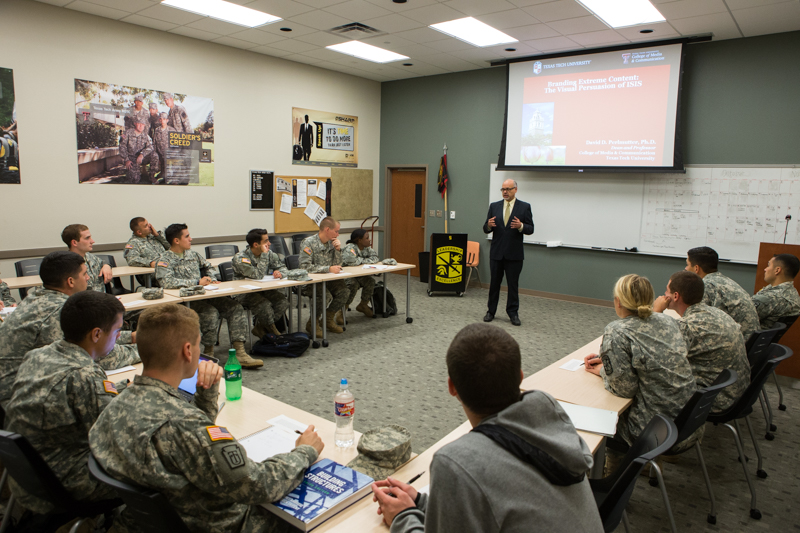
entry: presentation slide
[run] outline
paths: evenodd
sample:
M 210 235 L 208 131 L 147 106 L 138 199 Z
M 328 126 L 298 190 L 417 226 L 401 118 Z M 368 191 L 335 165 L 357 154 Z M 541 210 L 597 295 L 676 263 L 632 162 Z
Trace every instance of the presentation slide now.
M 509 67 L 508 100 L 504 167 L 637 167 L 674 168 L 676 124 L 682 43 L 511 63 Z

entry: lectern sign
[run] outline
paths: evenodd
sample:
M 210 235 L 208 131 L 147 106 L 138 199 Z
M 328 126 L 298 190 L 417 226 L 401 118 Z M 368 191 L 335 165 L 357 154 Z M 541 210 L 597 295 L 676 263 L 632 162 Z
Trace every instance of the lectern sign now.
M 430 243 L 431 257 L 428 292 L 452 292 L 463 294 L 465 287 L 465 277 L 463 276 L 465 264 L 467 238 L 467 234 L 438 234 L 431 234 Z
M 462 266 L 464 252 L 463 248 L 452 246 L 444 246 L 436 250 L 435 261 L 435 267 L 436 271 L 435 280 L 439 283 L 450 284 L 462 282 L 463 277 L 463 264 Z

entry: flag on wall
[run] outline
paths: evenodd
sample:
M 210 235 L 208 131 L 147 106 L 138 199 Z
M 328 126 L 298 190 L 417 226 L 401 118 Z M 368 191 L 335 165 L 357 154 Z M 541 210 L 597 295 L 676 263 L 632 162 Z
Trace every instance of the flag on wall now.
M 447 190 L 449 179 L 447 168 L 447 157 L 446 153 L 442 156 L 438 176 L 438 190 L 444 199 L 445 194 Z

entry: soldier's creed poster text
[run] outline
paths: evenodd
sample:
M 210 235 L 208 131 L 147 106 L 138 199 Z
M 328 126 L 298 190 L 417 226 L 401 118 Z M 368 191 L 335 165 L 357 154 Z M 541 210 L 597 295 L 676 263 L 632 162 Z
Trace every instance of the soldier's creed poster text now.
M 97 184 L 193 185 L 214 186 L 214 107 L 212 99 L 150 89 L 75 79 L 75 103 L 79 182 Z
M 19 150 L 14 86 L 12 69 L 0 68 L 0 184 L 20 184 L 20 173 Z
M 292 108 L 292 163 L 296 165 L 303 165 L 337 167 L 358 167 L 358 117 L 348 115 L 298 108 Z

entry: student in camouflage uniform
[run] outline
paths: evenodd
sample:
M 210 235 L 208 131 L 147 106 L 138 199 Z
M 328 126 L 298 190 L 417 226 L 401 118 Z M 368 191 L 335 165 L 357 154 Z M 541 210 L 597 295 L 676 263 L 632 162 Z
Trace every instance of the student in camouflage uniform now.
M 614 287 L 614 302 L 615 310 L 620 319 L 609 324 L 605 329 L 599 355 L 591 354 L 585 357 L 585 370 L 603 378 L 605 389 L 620 397 L 634 399 L 631 407 L 620 414 L 614 439 L 608 443 L 610 450 L 620 452 L 633 443 L 656 413 L 674 419 L 696 391 L 695 381 L 687 356 L 687 349 L 677 322 L 673 318 L 653 312 L 654 290 L 648 279 L 631 273 L 619 279 Z
M 682 317 L 678 322 L 687 347 L 688 355 L 697 388 L 709 387 L 724 369 L 731 369 L 737 373 L 737 380 L 718 394 L 713 407 L 713 411 L 723 411 L 732 405 L 741 395 L 750 383 L 750 368 L 744 342 L 738 324 L 726 313 L 721 310 L 702 303 L 704 288 L 703 280 L 693 272 L 681 271 L 671 275 L 664 295 L 658 298 L 654 305 L 654 310 L 659 313 L 668 308 L 675 310 Z
M 320 231 L 302 241 L 300 255 L 300 268 L 307 270 L 309 274 L 316 273 L 340 273 L 342 268 L 341 246 L 338 238 L 340 225 L 333 217 L 326 217 L 320 223 Z M 344 307 L 350 292 L 344 280 L 332 280 L 326 282 L 327 291 L 331 293 L 332 299 L 326 314 L 326 326 L 329 332 L 342 333 L 342 329 L 335 321 L 335 313 Z M 320 285 L 317 289 L 315 324 L 319 322 L 326 299 Z M 304 294 L 308 296 L 313 295 L 311 286 L 305 286 Z M 305 329 L 311 334 L 311 318 Z M 321 331 L 317 325 L 317 335 L 321 335 Z
M 379 262 L 378 254 L 371 246 L 371 240 L 366 230 L 359 228 L 352 232 L 351 236 L 342 252 L 342 266 L 357 266 L 365 264 L 375 264 Z M 371 318 L 374 312 L 369 306 L 375 287 L 375 278 L 371 275 L 345 279 L 350 293 L 346 304 L 348 308 L 353 301 L 359 289 L 362 289 L 361 300 L 356 310 Z M 337 323 L 344 324 L 340 310 L 336 315 Z
M 163 96 L 165 104 L 170 108 L 168 115 L 168 123 L 176 132 L 193 133 L 194 131 L 191 126 L 188 115 L 183 107 L 174 103 L 174 95 L 171 93 L 165 93 Z
M 88 436 L 92 453 L 110 476 L 163 493 L 190 531 L 239 532 L 272 532 L 290 530 L 288 523 L 271 514 L 260 505 L 278 500 L 299 485 L 307 468 L 317 459 L 324 445 L 312 425 L 296 440 L 296 449 L 256 463 L 247 458 L 246 451 L 225 428 L 215 425 L 222 368 L 209 361 L 198 362 L 200 351 L 200 327 L 197 314 L 191 309 L 172 303 L 147 309 L 141 316 L 138 332 L 144 372 L 102 412 Z M 196 370 L 198 374 L 194 405 L 187 402 L 176 390 L 181 380 L 193 376 Z M 120 520 L 123 527 L 131 533 L 148 530 L 136 523 L 123 511 Z
M 254 229 L 249 231 L 246 237 L 248 249 L 233 256 L 232 263 L 234 279 L 239 280 L 249 279 L 260 280 L 271 273 L 272 277 L 279 279 L 287 276 L 288 270 L 283 262 L 276 253 L 270 250 L 269 235 L 265 229 Z M 243 307 L 253 312 L 255 323 L 252 333 L 259 338 L 263 337 L 266 333 L 281 334 L 275 325 L 276 317 L 282 317 L 289 307 L 289 302 L 281 289 L 240 294 L 236 298 Z
M 12 389 L 19 368 L 26 353 L 33 349 L 43 347 L 61 339 L 63 335 L 60 325 L 60 313 L 69 295 L 86 290 L 89 282 L 85 261 L 80 255 L 66 251 L 58 251 L 46 255 L 40 267 L 40 276 L 44 286 L 31 290 L 16 310 L 0 326 L 0 407 L 4 408 L 11 397 Z M 130 344 L 136 338 L 128 331 L 127 340 L 121 337 L 116 346 L 109 355 L 97 361 L 102 368 L 109 370 L 123 367 L 139 361 L 138 352 L 135 345 Z
M 191 249 L 191 237 L 186 224 L 171 224 L 165 231 L 166 239 L 171 248 L 160 255 L 156 264 L 156 279 L 160 287 L 167 289 L 176 289 L 200 285 L 205 286 L 219 283 L 214 277 L 214 267 L 199 254 Z M 244 368 L 255 368 L 263 366 L 263 361 L 251 358 L 246 352 L 244 344 L 247 334 L 247 317 L 242 305 L 228 295 L 191 302 L 191 306 L 199 314 L 201 330 L 203 334 L 204 355 L 213 356 L 215 345 L 217 341 L 217 328 L 221 317 L 228 322 L 229 335 L 239 361 Z
M 129 266 L 141 267 L 145 268 L 149 267 L 154 268 L 157 260 L 160 255 L 170 248 L 166 239 L 158 232 L 153 227 L 144 217 L 135 217 L 130 221 L 129 226 L 132 231 L 132 235 L 126 244 L 123 254 L 125 259 Z
M 111 267 L 98 257 L 91 253 L 95 242 L 92 237 L 88 227 L 82 224 L 73 224 L 64 228 L 61 235 L 62 240 L 68 247 L 69 251 L 76 253 L 84 258 L 89 276 L 89 289 L 100 292 L 106 292 L 106 288 L 105 284 L 110 282 L 113 277 Z
M 770 259 L 764 273 L 764 280 L 768 285 L 762 288 L 759 292 L 752 296 L 752 300 L 758 314 L 761 329 L 771 329 L 779 319 L 800 314 L 800 296 L 794 285 L 794 279 L 800 271 L 800 260 L 792 254 L 779 254 Z
M 710 247 L 699 247 L 688 250 L 685 270 L 695 273 L 703 279 L 705 287 L 703 299 L 703 303 L 723 310 L 739 324 L 745 343 L 760 326 L 757 312 L 749 294 L 736 282 L 718 272 L 718 253 Z
M 45 347 L 30 351 L 19 369 L 6 413 L 6 430 L 23 435 L 42 457 L 71 496 L 79 501 L 97 501 L 117 498 L 115 491 L 92 476 L 88 469 L 87 462 L 90 451 L 88 439 L 89 432 L 100 413 L 126 384 L 115 385 L 96 361 L 113 351 L 123 320 L 124 306 L 113 296 L 92 291 L 83 291 L 70 296 L 64 304 L 59 323 L 65 337 Z M 12 493 L 23 507 L 37 513 L 47 513 L 53 510 L 50 504 L 23 490 L 12 479 L 10 485 Z
M 5 307 L 16 307 L 16 300 L 12 297 L 11 292 L 6 282 L 0 279 L 0 309 L 3 309 Z
M 160 118 L 160 114 L 158 110 L 158 105 L 154 102 L 150 102 L 148 108 L 149 113 L 148 120 L 149 127 L 147 128 L 148 136 L 154 140 L 155 138 L 156 129 L 161 126 Z
M 144 164 L 150 164 L 150 178 L 154 177 L 156 173 L 160 170 L 160 165 L 159 154 L 154 151 L 152 143 L 145 131 L 145 126 L 150 120 L 136 116 L 134 120 L 135 128 L 126 131 L 124 138 L 120 143 L 119 148 L 119 153 L 125 166 L 130 183 L 138 184 L 141 180 L 141 166 Z
M 143 104 L 144 94 L 137 94 L 134 98 L 134 109 L 129 109 L 124 119 L 124 126 L 126 130 L 135 129 L 135 124 L 138 118 L 139 119 L 143 120 L 146 125 L 149 121 L 149 111 L 143 108 Z
M 159 121 L 153 136 L 153 142 L 160 159 L 160 172 L 163 174 L 166 170 L 166 165 L 167 153 L 169 146 L 169 134 L 175 130 L 168 125 L 168 115 L 162 112 L 158 117 Z M 157 180 L 153 180 L 154 184 Z

